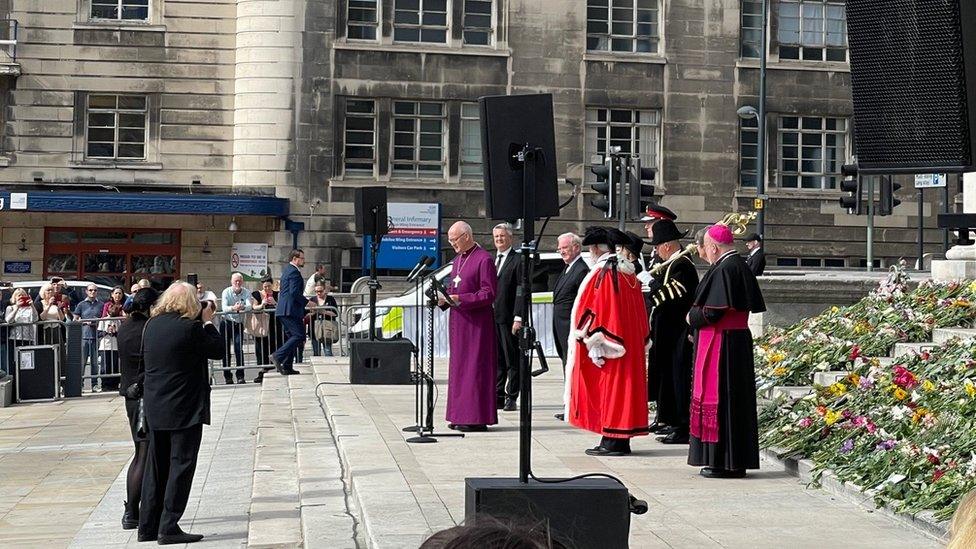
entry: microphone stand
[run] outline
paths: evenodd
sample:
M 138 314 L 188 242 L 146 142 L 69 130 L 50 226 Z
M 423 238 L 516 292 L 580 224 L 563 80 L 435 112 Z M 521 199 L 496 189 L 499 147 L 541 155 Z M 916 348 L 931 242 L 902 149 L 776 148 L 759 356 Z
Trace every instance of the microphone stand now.
M 422 312 L 421 308 L 423 295 L 422 290 L 425 268 L 423 264 L 426 257 L 425 255 L 413 269 L 408 277 L 412 276 L 415 287 L 415 303 L 414 313 L 415 319 L 413 352 L 414 356 L 414 370 L 411 375 L 415 383 L 415 424 L 403 428 L 402 432 L 422 432 L 421 424 L 422 420 L 422 403 L 424 396 L 423 378 L 422 373 L 424 368 L 422 351 L 423 347 L 422 332 Z

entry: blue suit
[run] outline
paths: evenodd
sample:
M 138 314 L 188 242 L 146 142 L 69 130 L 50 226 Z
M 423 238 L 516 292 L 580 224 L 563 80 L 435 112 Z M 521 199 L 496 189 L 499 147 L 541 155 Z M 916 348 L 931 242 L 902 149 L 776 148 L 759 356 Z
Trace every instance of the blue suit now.
M 278 302 L 276 308 L 276 316 L 280 321 L 285 331 L 287 338 L 278 348 L 273 355 L 284 371 L 292 368 L 295 350 L 304 344 L 305 332 L 302 320 L 306 312 L 306 306 L 309 300 L 304 297 L 304 280 L 298 268 L 289 262 L 284 268 L 280 281 Z

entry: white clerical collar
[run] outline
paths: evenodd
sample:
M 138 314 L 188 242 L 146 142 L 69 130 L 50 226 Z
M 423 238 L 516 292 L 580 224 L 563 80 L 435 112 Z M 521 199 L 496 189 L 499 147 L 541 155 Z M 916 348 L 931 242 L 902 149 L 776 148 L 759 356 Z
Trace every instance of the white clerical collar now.
M 725 253 L 721 256 L 720 256 L 716 262 L 716 264 L 720 263 L 727 258 L 737 254 L 736 250 L 733 249 Z

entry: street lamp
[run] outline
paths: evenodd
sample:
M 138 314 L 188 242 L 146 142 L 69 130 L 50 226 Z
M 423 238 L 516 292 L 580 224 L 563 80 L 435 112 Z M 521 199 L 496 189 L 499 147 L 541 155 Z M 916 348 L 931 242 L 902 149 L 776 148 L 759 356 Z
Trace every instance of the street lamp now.
M 758 127 L 757 160 L 757 180 L 756 184 L 757 198 L 763 202 L 763 208 L 758 209 L 757 222 L 757 233 L 764 238 L 765 221 L 764 216 L 765 209 L 766 147 L 766 86 L 767 58 L 768 0 L 762 1 L 760 68 L 758 110 L 751 106 L 740 107 L 737 111 L 737 115 L 743 119 L 756 118 Z

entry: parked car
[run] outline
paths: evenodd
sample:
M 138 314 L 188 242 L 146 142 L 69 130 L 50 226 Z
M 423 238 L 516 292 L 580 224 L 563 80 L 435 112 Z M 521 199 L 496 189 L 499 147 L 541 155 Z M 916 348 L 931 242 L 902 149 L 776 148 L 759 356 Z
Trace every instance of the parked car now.
M 414 307 L 418 303 L 417 290 L 415 286 L 395 297 L 378 300 L 376 306 L 376 334 L 383 337 L 396 337 L 402 334 L 404 308 Z M 557 252 L 545 252 L 540 254 L 539 261 L 533 269 L 532 288 L 532 303 L 546 303 L 552 300 L 552 290 L 559 275 L 565 268 L 565 264 Z M 369 311 L 365 311 L 359 319 L 349 328 L 349 338 L 367 338 L 369 331 Z M 447 288 L 452 263 L 448 263 L 437 270 L 433 276 Z M 422 292 L 426 292 L 430 283 L 425 281 Z M 583 258 L 589 262 L 589 252 L 583 252 Z M 422 299 L 418 302 L 424 304 L 426 300 Z
M 14 289 L 19 288 L 24 288 L 32 299 L 36 299 L 42 286 L 50 282 L 48 280 L 40 281 L 22 281 L 10 283 L 11 284 L 0 289 L 0 299 L 5 307 L 8 303 Z M 67 286 L 65 293 L 73 306 L 86 298 L 86 289 L 91 282 L 70 280 L 66 282 Z M 113 288 L 102 284 L 94 284 L 98 289 L 96 293 L 99 300 L 104 301 L 110 300 Z

